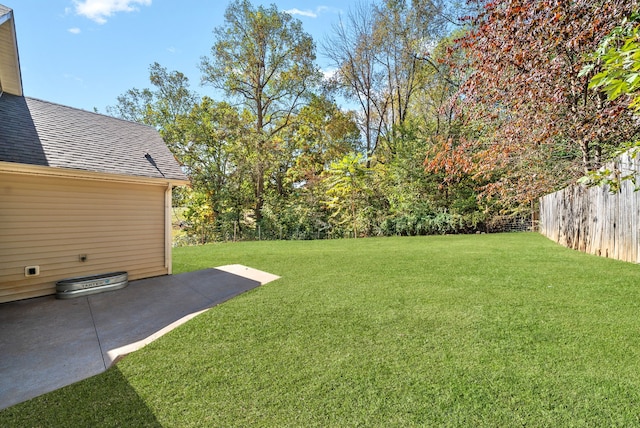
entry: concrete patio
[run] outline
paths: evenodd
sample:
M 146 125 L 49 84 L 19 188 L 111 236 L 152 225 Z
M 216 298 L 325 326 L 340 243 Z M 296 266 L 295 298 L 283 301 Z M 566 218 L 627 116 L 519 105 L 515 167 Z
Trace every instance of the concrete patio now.
M 67 300 L 57 300 L 52 296 L 0 304 L 0 410 L 103 372 L 119 358 L 143 346 L 204 311 L 237 295 L 278 278 L 277 276 L 240 265 L 231 265 L 199 271 L 133 281 L 124 289 Z

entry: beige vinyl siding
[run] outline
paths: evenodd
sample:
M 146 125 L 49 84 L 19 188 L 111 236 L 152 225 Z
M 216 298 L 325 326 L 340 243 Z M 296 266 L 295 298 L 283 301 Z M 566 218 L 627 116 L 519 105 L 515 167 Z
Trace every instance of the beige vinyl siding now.
M 0 25 L 0 81 L 2 84 L 0 87 L 3 91 L 11 94 L 20 95 L 22 94 L 19 66 L 17 55 L 15 35 L 13 20 L 11 19 Z
M 130 280 L 168 274 L 165 246 L 165 187 L 161 186 L 53 177 L 32 176 L 0 173 L 0 303 L 55 293 L 55 282 L 64 278 L 117 271 L 128 271 Z M 25 266 L 40 266 L 40 276 L 25 277 Z M 79 255 L 87 255 L 87 260 L 82 262 Z

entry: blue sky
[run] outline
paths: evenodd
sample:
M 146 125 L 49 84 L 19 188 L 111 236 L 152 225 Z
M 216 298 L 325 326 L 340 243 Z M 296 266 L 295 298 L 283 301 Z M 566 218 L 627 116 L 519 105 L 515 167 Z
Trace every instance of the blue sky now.
M 169 70 L 180 70 L 190 79 L 191 87 L 202 95 L 217 96 L 212 88 L 200 86 L 200 73 L 198 66 L 201 57 L 209 54 L 214 40 L 212 30 L 223 23 L 223 15 L 229 1 L 225 0 L 0 0 L 2 4 L 14 10 L 24 92 L 28 96 L 87 110 L 105 111 L 106 106 L 115 104 L 117 96 L 134 87 L 140 88 L 149 87 L 148 70 L 150 64 L 158 62 Z M 279 10 L 288 11 L 302 21 L 304 28 L 319 45 L 332 26 L 357 0 L 253 0 L 254 4 L 276 4 Z M 327 61 L 318 53 L 318 64 L 327 69 Z

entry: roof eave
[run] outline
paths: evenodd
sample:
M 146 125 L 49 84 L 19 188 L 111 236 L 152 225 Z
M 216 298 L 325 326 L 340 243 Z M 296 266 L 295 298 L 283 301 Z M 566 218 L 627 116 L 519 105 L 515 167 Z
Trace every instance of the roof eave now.
M 124 183 L 170 186 L 185 186 L 190 184 L 189 180 L 170 178 L 157 178 L 136 176 L 119 174 L 113 174 L 88 171 L 66 168 L 60 168 L 37 165 L 33 165 L 11 162 L 6 162 L 0 161 L 0 173 L 21 174 L 35 176 L 41 176 L 65 178 L 99 181 L 119 182 Z

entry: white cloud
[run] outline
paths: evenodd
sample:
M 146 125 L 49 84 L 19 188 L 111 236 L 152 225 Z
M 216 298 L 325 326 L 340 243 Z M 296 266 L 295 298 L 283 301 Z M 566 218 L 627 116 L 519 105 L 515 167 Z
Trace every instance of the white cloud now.
M 77 83 L 82 87 L 85 87 L 84 83 L 84 79 L 75 75 L 68 73 L 64 73 L 66 74 L 63 74 L 64 79 L 73 81 Z
M 327 13 L 332 13 L 339 14 L 340 10 L 336 8 L 325 6 L 319 6 L 314 9 L 316 10 L 308 9 L 303 10 L 295 8 L 290 9 L 283 11 L 291 15 L 297 15 L 312 18 L 318 18 L 320 14 Z
M 73 0 L 75 7 L 75 13 L 90 19 L 100 24 L 103 24 L 107 22 L 107 18 L 118 12 L 130 12 L 138 10 L 138 5 L 147 6 L 151 5 L 152 0 Z
M 334 77 L 335 77 L 338 72 L 338 69 L 336 68 L 327 68 L 329 69 L 325 69 L 321 70 L 322 73 L 325 80 L 328 80 Z
M 76 27 L 72 28 L 70 28 L 69 27 L 68 32 L 74 34 L 79 34 L 81 33 L 81 29 Z
M 292 9 L 289 9 L 284 11 L 284 12 L 294 16 L 297 15 L 314 18 L 317 18 L 318 14 L 310 10 L 302 10 L 295 8 Z

